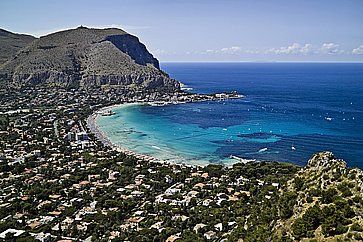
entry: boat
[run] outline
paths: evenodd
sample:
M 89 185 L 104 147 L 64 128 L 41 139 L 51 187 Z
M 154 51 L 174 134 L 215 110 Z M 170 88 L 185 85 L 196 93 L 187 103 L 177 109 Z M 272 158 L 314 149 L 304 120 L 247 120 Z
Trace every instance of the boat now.
M 268 150 L 268 148 L 263 148 L 259 150 L 258 153 L 260 153 L 264 152 Z

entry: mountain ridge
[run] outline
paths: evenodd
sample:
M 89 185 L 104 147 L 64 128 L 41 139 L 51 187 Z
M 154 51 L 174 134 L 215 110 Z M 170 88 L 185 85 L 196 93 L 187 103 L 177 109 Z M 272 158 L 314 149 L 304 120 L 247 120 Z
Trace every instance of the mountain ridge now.
M 19 50 L 23 48 L 29 44 L 33 41 L 37 39 L 36 37 L 29 35 L 23 34 L 13 33 L 7 30 L 3 29 L 0 28 L 0 66 L 15 55 Z
M 0 67 L 0 80 L 5 81 L 12 87 L 20 87 L 24 85 L 29 85 L 48 84 L 60 86 L 77 86 L 85 88 L 99 87 L 103 85 L 115 85 L 124 88 L 161 89 L 170 91 L 179 89 L 180 85 L 178 81 L 172 79 L 160 69 L 158 60 L 148 51 L 145 45 L 141 43 L 137 37 L 129 34 L 125 31 L 115 28 L 97 29 L 84 27 L 82 26 L 75 29 L 71 29 L 53 33 L 36 39 L 19 51 Z

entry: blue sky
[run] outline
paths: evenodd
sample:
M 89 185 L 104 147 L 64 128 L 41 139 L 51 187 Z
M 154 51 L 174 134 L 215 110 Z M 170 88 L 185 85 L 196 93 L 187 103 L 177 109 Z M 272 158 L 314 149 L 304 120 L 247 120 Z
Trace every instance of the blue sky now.
M 119 27 L 137 36 L 160 61 L 363 61 L 363 0 L 213 0 L 122 0 L 117 1 L 69 0 L 35 0 L 31 1 L 9 0 L 0 0 L 0 27 L 15 32 L 32 34 L 38 36 L 64 29 L 76 27 L 80 25 L 91 27 Z

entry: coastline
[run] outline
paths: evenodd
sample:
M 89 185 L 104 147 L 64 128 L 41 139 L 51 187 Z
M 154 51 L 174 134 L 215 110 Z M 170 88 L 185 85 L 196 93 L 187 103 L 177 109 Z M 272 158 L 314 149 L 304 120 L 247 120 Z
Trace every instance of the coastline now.
M 96 139 L 103 143 L 103 145 L 107 146 L 114 150 L 136 158 L 142 160 L 149 162 L 158 162 L 170 164 L 181 164 L 193 166 L 206 166 L 203 164 L 194 164 L 196 165 L 180 162 L 163 160 L 150 155 L 142 154 L 133 151 L 119 145 L 113 143 L 101 130 L 98 126 L 96 121 L 99 116 L 108 112 L 111 113 L 113 109 L 134 105 L 146 105 L 157 106 L 174 105 L 193 102 L 214 101 L 218 100 L 235 99 L 244 98 L 245 96 L 237 93 L 237 92 L 226 93 L 222 93 L 206 94 L 197 94 L 185 93 L 177 97 L 176 99 L 172 98 L 165 99 L 165 97 L 160 99 L 136 101 L 137 102 L 128 102 L 102 107 L 95 111 L 87 118 L 86 122 L 87 126 L 91 133 L 95 135 Z
M 127 106 L 140 105 L 144 105 L 147 103 L 141 102 L 131 102 L 133 103 L 128 103 L 116 104 L 109 106 L 103 107 L 93 112 L 86 120 L 87 126 L 91 133 L 93 133 L 98 141 L 100 141 L 104 145 L 109 147 L 114 150 L 125 154 L 129 156 L 132 156 L 138 159 L 149 162 L 155 162 L 168 163 L 165 161 L 163 161 L 152 156 L 138 153 L 121 146 L 113 143 L 101 130 L 98 126 L 97 124 L 97 120 L 102 113 L 105 112 L 112 111 L 113 109 L 126 107 Z
M 166 164 L 175 164 L 184 166 L 189 167 L 204 167 L 209 164 L 191 164 L 182 162 L 170 161 L 163 160 L 150 155 L 143 154 L 133 151 L 121 146 L 114 143 L 103 133 L 97 124 L 97 118 L 104 112 L 112 111 L 113 109 L 127 107 L 125 106 L 142 105 L 147 105 L 147 102 L 130 102 L 126 103 L 116 104 L 112 105 L 103 107 L 95 111 L 86 119 L 87 127 L 91 133 L 95 135 L 96 139 L 106 146 L 118 152 L 123 153 L 128 156 L 131 156 L 143 161 L 148 162 L 154 162 Z M 225 166 L 228 167 L 230 166 Z
M 186 162 L 182 162 L 166 160 L 161 159 L 151 155 L 139 153 L 126 148 L 120 145 L 113 143 L 103 132 L 100 128 L 97 123 L 97 119 L 103 114 L 101 113 L 106 113 L 115 109 L 122 108 L 129 106 L 138 105 L 150 105 L 150 102 L 128 102 L 126 103 L 116 104 L 108 106 L 103 107 L 93 112 L 86 120 L 87 126 L 91 133 L 93 133 L 98 141 L 102 142 L 102 144 L 109 147 L 114 150 L 125 154 L 129 156 L 132 156 L 140 160 L 148 162 L 155 162 L 169 164 L 175 164 L 188 166 L 193 167 L 205 167 L 210 163 L 204 164 L 191 164 Z M 252 159 L 247 159 L 240 157 L 231 155 L 229 158 L 230 160 L 234 160 L 235 162 L 228 163 L 223 165 L 227 167 L 231 167 L 234 163 L 241 163 L 246 164 L 252 162 L 259 162 L 258 160 Z M 171 104 L 175 105 L 177 103 L 169 103 L 166 105 L 171 105 Z M 184 102 L 179 102 L 178 104 L 186 103 Z M 199 100 L 202 101 L 207 101 L 205 100 Z

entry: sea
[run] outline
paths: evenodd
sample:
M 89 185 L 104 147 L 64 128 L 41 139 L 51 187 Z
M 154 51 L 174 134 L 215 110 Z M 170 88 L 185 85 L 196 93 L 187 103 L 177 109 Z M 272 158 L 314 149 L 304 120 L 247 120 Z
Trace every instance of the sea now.
M 129 105 L 114 109 L 116 114 L 112 116 L 102 116 L 97 119 L 97 123 L 101 130 L 113 143 L 138 153 L 150 155 L 165 161 L 197 165 L 216 164 L 230 165 L 239 161 L 235 158 L 288 162 L 303 166 L 314 153 L 322 151 L 332 151 L 336 157 L 346 160 L 349 167 L 363 167 L 363 63 L 161 63 L 161 68 L 174 78 L 182 82 L 190 92 L 201 93 L 238 92 L 246 97 L 241 99 L 225 100 L 180 104 L 159 107 L 144 105 Z

